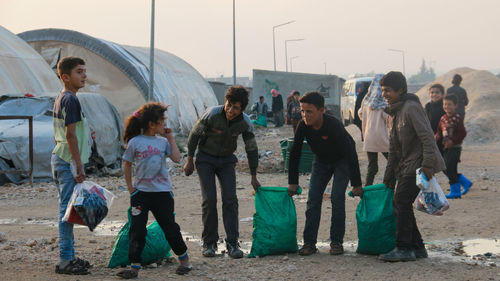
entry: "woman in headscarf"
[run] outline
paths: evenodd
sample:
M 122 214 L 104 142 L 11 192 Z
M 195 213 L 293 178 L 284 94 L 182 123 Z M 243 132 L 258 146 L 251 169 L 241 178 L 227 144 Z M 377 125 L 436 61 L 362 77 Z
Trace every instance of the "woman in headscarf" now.
M 369 88 L 367 93 L 362 102 L 358 114 L 361 120 L 361 134 L 363 142 L 363 150 L 366 151 L 368 159 L 368 169 L 365 182 L 366 186 L 373 184 L 374 178 L 378 171 L 378 153 L 381 153 L 387 160 L 389 149 L 389 130 L 387 122 L 388 118 L 388 114 L 383 111 L 388 106 L 382 95 L 382 91 L 379 83 L 381 78 L 383 77 L 383 74 L 377 74 L 374 78 Z

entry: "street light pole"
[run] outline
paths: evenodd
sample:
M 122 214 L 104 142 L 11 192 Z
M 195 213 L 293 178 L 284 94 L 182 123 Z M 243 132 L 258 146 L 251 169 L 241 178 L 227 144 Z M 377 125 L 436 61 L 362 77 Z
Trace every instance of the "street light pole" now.
M 294 58 L 295 59 L 300 57 L 298 56 L 293 56 L 295 57 L 291 57 L 290 60 L 290 72 L 293 72 L 293 62 L 292 64 Z
M 286 72 L 288 72 L 288 63 L 287 48 L 287 44 L 288 42 L 297 41 L 302 41 L 305 39 L 288 39 L 290 40 L 285 40 L 285 50 L 286 66 Z
M 396 52 L 400 52 L 402 55 L 403 69 L 403 73 L 406 78 L 405 65 L 405 57 L 404 50 L 394 49 L 387 49 L 390 51 Z
M 235 39 L 235 0 L 233 0 L 233 85 L 236 85 L 236 56 Z
M 154 96 L 153 94 L 154 76 L 154 25 L 155 19 L 154 21 L 155 11 L 155 0 L 152 0 L 151 17 L 151 25 L 150 46 L 150 65 L 149 86 L 148 97 L 148 101 L 152 100 Z
M 273 50 L 274 66 L 274 71 L 276 71 L 276 60 L 275 43 L 275 29 L 282 26 L 295 22 L 295 20 L 291 21 L 274 26 L 273 27 Z

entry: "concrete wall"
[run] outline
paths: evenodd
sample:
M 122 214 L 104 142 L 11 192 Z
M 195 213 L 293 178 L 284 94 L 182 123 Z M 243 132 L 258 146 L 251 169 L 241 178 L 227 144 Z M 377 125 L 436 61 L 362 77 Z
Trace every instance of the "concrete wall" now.
M 225 100 L 225 95 L 227 88 L 226 84 L 222 82 L 210 81 L 208 81 L 209 84 L 212 88 L 217 99 L 219 105 L 220 105 L 224 104 Z
M 330 114 L 340 119 L 340 99 L 342 86 L 345 80 L 335 75 L 323 75 L 302 73 L 270 71 L 253 69 L 253 94 L 251 97 L 252 104 L 256 102 L 260 96 L 264 96 L 266 102 L 271 110 L 272 100 L 271 89 L 277 89 L 283 97 L 283 102 L 286 103 L 286 99 L 290 94 L 292 90 L 296 90 L 300 92 L 301 96 L 307 92 L 312 91 L 317 91 L 324 95 L 325 101 L 325 106 Z

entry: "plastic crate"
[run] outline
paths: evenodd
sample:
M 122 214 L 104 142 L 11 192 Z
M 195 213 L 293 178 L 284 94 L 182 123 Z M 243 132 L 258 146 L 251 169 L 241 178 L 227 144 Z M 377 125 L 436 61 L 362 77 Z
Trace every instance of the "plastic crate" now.
M 312 163 L 314 160 L 314 154 L 305 140 L 302 147 L 301 157 L 299 167 L 299 173 L 310 173 L 312 170 Z M 291 147 L 293 143 L 293 138 L 291 138 L 280 141 L 280 146 L 281 148 L 285 166 L 285 170 L 288 170 L 289 166 L 289 159 Z

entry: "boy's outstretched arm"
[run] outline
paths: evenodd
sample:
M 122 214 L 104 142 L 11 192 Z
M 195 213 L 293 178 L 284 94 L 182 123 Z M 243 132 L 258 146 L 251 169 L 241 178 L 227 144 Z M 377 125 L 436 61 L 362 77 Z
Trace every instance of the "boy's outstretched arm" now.
M 188 154 L 185 166 L 184 167 L 184 171 L 186 176 L 191 175 L 194 171 L 195 165 L 194 167 L 194 162 L 193 158 L 200 139 L 205 129 L 205 125 L 206 119 L 208 115 L 206 112 L 197 122 L 192 129 L 189 135 L 187 144 L 188 148 Z
M 249 129 L 241 134 L 245 144 L 245 149 L 251 174 L 251 185 L 256 192 L 261 185 L 256 176 L 258 165 L 258 148 L 253 131 L 253 127 L 250 125 Z

